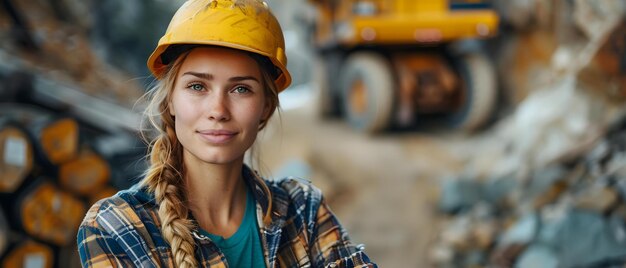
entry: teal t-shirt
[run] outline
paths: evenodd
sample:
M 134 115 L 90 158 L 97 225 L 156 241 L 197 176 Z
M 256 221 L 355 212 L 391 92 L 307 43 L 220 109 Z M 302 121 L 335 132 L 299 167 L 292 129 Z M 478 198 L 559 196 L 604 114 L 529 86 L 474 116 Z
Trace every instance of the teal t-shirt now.
M 201 229 L 201 233 L 209 237 L 220 249 L 225 256 L 230 267 L 243 267 L 247 268 L 252 267 L 266 267 L 260 240 L 257 223 L 255 200 L 249 190 L 247 191 L 246 206 L 242 222 L 238 229 L 231 237 L 227 238 L 209 233 Z

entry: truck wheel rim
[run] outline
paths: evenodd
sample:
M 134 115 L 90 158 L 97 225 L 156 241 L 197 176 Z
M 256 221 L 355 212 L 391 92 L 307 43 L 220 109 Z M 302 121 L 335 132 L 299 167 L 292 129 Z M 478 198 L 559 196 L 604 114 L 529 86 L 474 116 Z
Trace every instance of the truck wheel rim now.
M 367 90 L 365 84 L 361 79 L 358 79 L 353 82 L 351 87 L 349 99 L 351 111 L 356 114 L 364 114 L 367 110 Z

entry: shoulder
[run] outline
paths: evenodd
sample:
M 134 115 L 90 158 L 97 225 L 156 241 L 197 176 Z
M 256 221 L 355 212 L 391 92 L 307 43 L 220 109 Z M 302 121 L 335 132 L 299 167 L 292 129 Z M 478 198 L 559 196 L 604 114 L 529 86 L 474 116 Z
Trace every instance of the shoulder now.
M 281 215 L 285 215 L 288 218 L 300 218 L 309 225 L 314 224 L 318 211 L 323 201 L 323 196 L 321 190 L 315 186 L 308 180 L 296 177 L 288 177 L 266 182 L 272 193 L 272 201 L 277 211 L 282 211 Z
M 77 237 L 77 247 L 84 266 L 95 267 L 105 266 L 128 267 L 156 267 L 158 263 L 157 259 L 162 249 L 168 247 L 167 243 L 161 238 L 155 217 L 157 209 L 153 200 L 150 200 L 150 195 L 140 189 L 134 187 L 127 190 L 120 191 L 113 196 L 98 201 L 89 209 L 78 230 Z
M 291 176 L 275 180 L 267 181 L 266 182 L 274 195 L 277 195 L 277 198 L 287 198 L 295 202 L 314 202 L 319 203 L 322 198 L 322 193 L 320 189 L 314 186 L 310 180 L 305 179 Z
M 140 221 L 138 215 L 141 210 L 149 209 L 155 205 L 154 198 L 143 189 L 136 185 L 127 190 L 122 190 L 110 197 L 102 199 L 92 205 L 86 214 L 81 224 L 81 227 L 107 228 L 120 228 L 120 225 L 128 225 Z

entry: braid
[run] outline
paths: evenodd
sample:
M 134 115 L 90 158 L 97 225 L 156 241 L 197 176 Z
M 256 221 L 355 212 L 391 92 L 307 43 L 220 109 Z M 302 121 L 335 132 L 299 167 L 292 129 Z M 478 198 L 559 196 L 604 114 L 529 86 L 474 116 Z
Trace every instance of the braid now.
M 191 234 L 194 224 L 188 217 L 188 209 L 184 202 L 185 198 L 184 192 L 181 186 L 183 182 L 182 177 L 180 172 L 173 167 L 180 166 L 180 157 L 177 157 L 176 153 L 172 154 L 167 152 L 172 152 L 170 138 L 164 135 L 160 135 L 155 141 L 152 148 L 151 157 L 151 165 L 144 180 L 144 182 L 154 194 L 156 201 L 159 205 L 158 213 L 161 223 L 161 231 L 164 238 L 170 244 L 174 260 L 175 267 L 197 267 L 197 261 L 194 256 L 195 248 L 195 242 Z
M 186 198 L 184 187 L 182 156 L 182 147 L 178 141 L 173 128 L 175 119 L 168 112 L 168 101 L 170 97 L 170 90 L 174 86 L 176 74 L 186 55 L 172 64 L 164 79 L 157 84 L 148 94 L 150 98 L 145 114 L 151 125 L 159 132 L 151 144 L 150 159 L 150 166 L 147 170 L 144 178 L 141 183 L 148 187 L 149 192 L 153 192 L 159 208 L 158 215 L 161 222 L 161 233 L 171 248 L 175 267 L 197 267 L 198 264 L 194 254 L 195 250 L 195 242 L 191 234 L 195 227 L 193 222 L 188 217 L 189 212 L 186 203 Z

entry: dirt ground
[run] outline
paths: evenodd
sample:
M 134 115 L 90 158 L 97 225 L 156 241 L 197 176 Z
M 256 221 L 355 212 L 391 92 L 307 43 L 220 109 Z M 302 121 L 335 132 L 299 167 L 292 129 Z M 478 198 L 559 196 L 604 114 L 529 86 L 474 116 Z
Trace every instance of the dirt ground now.
M 295 162 L 311 170 L 307 173 L 315 185 L 322 189 L 332 208 L 348 231 L 355 243 L 363 243 L 370 258 L 382 267 L 428 267 L 427 255 L 430 242 L 436 237 L 441 219 L 435 214 L 440 178 L 457 174 L 462 170 L 462 164 L 455 153 L 464 141 L 462 137 L 451 134 L 433 132 L 389 133 L 372 137 L 355 131 L 340 120 L 319 120 L 313 104 L 306 103 L 298 108 L 281 111 L 280 116 L 276 116 L 259 139 L 262 171 L 271 175 Z

